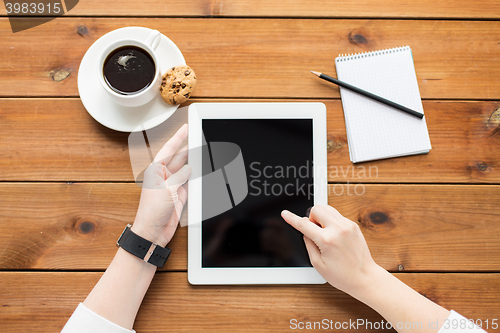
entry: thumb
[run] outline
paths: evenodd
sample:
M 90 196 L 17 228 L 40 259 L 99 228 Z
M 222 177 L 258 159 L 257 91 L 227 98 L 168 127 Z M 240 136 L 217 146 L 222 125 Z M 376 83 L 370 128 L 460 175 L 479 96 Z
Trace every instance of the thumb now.
M 321 253 L 319 249 L 315 243 L 309 238 L 306 236 L 304 236 L 304 242 L 312 265 L 317 269 L 318 267 L 319 266 L 323 264 Z
M 168 186 L 173 194 L 174 193 L 175 193 L 179 187 L 183 185 L 189 178 L 191 174 L 191 170 L 192 171 L 190 166 L 186 164 L 179 170 L 174 174 L 169 177 L 166 181 Z

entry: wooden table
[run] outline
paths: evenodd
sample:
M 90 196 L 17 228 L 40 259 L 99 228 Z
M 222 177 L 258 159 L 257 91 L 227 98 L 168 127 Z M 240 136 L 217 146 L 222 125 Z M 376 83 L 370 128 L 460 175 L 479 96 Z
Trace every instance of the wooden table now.
M 98 123 L 85 111 L 77 92 L 77 72 L 82 57 L 93 42 L 107 32 L 125 26 L 143 26 L 160 30 L 175 42 L 198 75 L 198 85 L 191 101 L 318 101 L 326 104 L 328 112 L 328 152 L 330 195 L 329 202 L 348 218 L 358 221 L 377 262 L 430 299 L 476 320 L 488 321 L 489 332 L 499 332 L 491 324 L 500 320 L 500 0 L 445 0 L 328 1 L 282 0 L 277 2 L 260 0 L 109 1 L 83 0 L 65 16 L 22 32 L 12 33 L 3 6 L 0 13 L 0 259 L 0 331 L 5 332 L 58 332 L 79 303 L 84 300 L 116 252 L 115 242 L 126 223 L 133 223 L 140 193 L 132 175 L 127 144 L 128 134 L 109 130 Z M 340 323 L 362 319 L 376 323 L 382 319 L 377 313 L 331 286 L 191 286 L 187 280 L 187 228 L 179 228 L 170 246 L 174 252 L 166 267 L 157 273 L 134 326 L 140 332 L 278 332 L 291 330 L 290 321 L 315 322 L 325 319 Z M 335 75 L 334 58 L 338 55 L 405 45 L 411 46 L 433 150 L 428 154 L 353 165 L 349 160 L 346 133 L 338 88 L 309 74 L 310 69 Z M 353 194 L 356 186 L 362 186 L 363 195 Z

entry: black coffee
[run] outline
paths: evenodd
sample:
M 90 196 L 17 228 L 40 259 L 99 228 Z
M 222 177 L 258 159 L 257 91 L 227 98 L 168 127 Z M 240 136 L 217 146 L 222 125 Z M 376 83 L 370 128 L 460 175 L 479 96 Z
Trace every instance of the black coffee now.
M 118 93 L 125 95 L 136 94 L 147 88 L 153 81 L 155 74 L 155 66 L 154 61 L 149 53 L 145 50 L 135 46 L 124 46 L 114 50 L 109 54 L 104 63 L 103 70 L 104 79 L 112 90 Z

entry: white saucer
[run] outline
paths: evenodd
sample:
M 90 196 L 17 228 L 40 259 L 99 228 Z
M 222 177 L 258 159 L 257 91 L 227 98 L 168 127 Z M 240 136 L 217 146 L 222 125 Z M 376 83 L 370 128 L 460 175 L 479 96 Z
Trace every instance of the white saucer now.
M 146 104 L 138 107 L 125 107 L 114 102 L 103 88 L 98 78 L 96 67 L 101 49 L 115 40 L 125 38 L 145 40 L 152 30 L 144 27 L 127 27 L 108 32 L 91 45 L 82 59 L 78 73 L 78 88 L 81 100 L 89 114 L 97 121 L 103 125 L 114 130 L 125 132 L 135 132 L 149 129 L 162 123 L 174 113 L 178 106 L 173 106 L 164 102 L 159 94 L 152 100 Z M 185 65 L 184 57 L 178 47 L 169 39 L 161 34 L 161 40 L 156 50 L 160 67 L 160 73 L 164 73 L 168 68 L 179 65 Z

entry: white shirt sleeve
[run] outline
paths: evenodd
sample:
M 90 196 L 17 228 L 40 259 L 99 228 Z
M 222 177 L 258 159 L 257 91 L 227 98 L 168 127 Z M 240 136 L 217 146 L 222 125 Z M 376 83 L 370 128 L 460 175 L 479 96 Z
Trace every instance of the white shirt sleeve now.
M 126 329 L 100 316 L 87 308 L 81 302 L 60 333 L 90 333 L 136 333 L 135 331 Z M 439 333 L 487 333 L 478 326 L 474 324 L 469 320 L 451 309 L 448 319 L 447 317 L 444 324 L 438 332 Z
M 477 333 L 487 333 L 483 329 L 473 323 L 473 322 L 454 311 L 451 309 L 449 317 L 445 320 L 444 324 L 438 332 L 439 333 L 468 333 L 472 332 Z
M 134 333 L 136 331 L 126 329 L 114 323 L 95 313 L 80 303 L 62 330 L 61 333 Z

